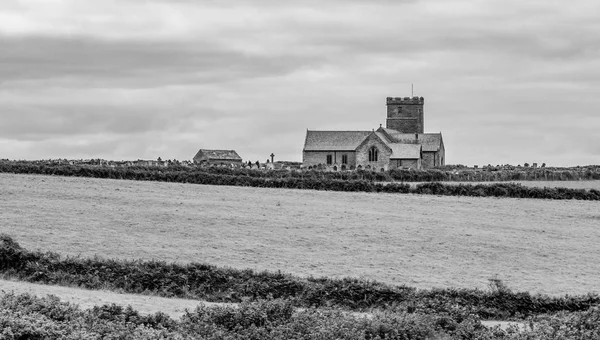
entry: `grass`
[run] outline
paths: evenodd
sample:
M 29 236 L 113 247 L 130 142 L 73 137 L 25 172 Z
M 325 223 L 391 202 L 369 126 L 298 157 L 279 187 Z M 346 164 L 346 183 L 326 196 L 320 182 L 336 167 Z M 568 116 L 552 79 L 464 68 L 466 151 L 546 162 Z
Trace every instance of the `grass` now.
M 282 270 L 300 276 L 356 277 L 423 288 L 440 287 L 475 288 L 486 289 L 489 277 L 496 273 L 515 290 L 558 295 L 596 292 L 600 283 L 600 253 L 597 202 L 559 201 L 349 193 L 191 185 L 184 184 L 0 174 L 3 187 L 0 200 L 3 221 L 0 232 L 11 233 L 25 248 L 50 250 L 69 255 L 116 257 L 126 259 L 155 259 L 182 263 L 205 262 L 217 265 L 260 270 Z

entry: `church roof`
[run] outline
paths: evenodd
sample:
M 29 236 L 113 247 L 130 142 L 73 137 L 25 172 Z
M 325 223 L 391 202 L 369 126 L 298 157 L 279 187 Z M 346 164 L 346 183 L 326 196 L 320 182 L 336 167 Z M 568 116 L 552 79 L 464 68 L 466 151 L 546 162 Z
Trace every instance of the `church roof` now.
M 392 138 L 393 142 L 398 143 L 416 143 L 418 139 L 418 143 L 423 145 L 423 151 L 427 152 L 428 151 L 432 152 L 438 151 L 441 147 L 442 141 L 442 137 L 441 133 L 430 133 L 418 134 L 418 138 L 419 139 L 415 138 L 417 134 L 407 134 L 401 133 L 395 130 L 385 129 L 385 132 Z
M 194 159 L 201 159 L 222 160 L 242 160 L 235 150 L 220 150 L 200 149 L 194 157 Z
M 401 133 L 395 130 L 384 128 L 379 128 L 375 133 L 384 143 L 393 150 L 392 159 L 405 158 L 409 159 L 416 158 L 420 158 L 420 152 L 435 152 L 441 149 L 442 141 L 442 133 L 407 134 Z M 354 151 L 373 131 L 314 131 L 308 130 L 305 142 L 304 151 Z
M 366 138 L 373 131 L 315 131 L 307 130 L 304 151 L 354 151 Z
M 423 151 L 436 151 L 440 150 L 442 143 L 442 134 L 440 133 L 426 133 L 424 134 L 420 134 L 419 137 L 422 141 L 423 149 Z
M 390 148 L 392 149 L 392 153 L 389 159 L 417 159 L 421 158 L 421 152 L 422 146 L 419 144 L 409 144 L 393 143 L 389 143 Z

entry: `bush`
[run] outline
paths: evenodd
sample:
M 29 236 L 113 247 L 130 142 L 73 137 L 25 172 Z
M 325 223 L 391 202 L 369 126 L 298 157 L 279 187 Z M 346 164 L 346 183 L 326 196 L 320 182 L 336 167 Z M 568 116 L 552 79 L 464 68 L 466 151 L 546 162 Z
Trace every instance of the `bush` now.
M 473 314 L 483 318 L 503 318 L 561 311 L 581 311 L 600 304 L 600 298 L 596 295 L 560 297 L 532 296 L 528 293 L 513 293 L 499 282 L 494 283 L 495 291 L 440 289 L 418 291 L 414 288 L 403 286 L 392 286 L 376 282 L 355 279 L 301 278 L 279 273 L 257 272 L 249 270 L 239 270 L 195 263 L 184 265 L 154 261 L 137 261 L 71 258 L 62 259 L 59 255 L 52 253 L 32 252 L 22 249 L 22 255 L 9 263 L 0 272 L 9 273 L 20 280 L 49 284 L 69 284 L 91 289 L 109 289 L 135 293 L 152 293 L 160 296 L 190 298 L 220 302 L 238 302 L 271 299 L 284 299 L 295 306 L 308 307 L 336 307 L 354 310 L 363 310 L 373 308 L 395 308 L 400 311 L 427 314 L 445 313 L 455 318 L 463 319 Z M 109 306 L 93 311 L 96 318 L 115 322 L 115 317 L 124 322 L 139 320 L 141 316 Z M 291 309 L 285 304 L 269 306 L 273 314 L 284 315 Z M 0 249 L 0 256 L 5 256 L 5 249 L 10 249 L 4 242 L 20 249 L 17 243 L 5 236 Z M 160 316 L 153 320 L 140 321 L 135 324 L 154 325 L 162 323 Z M 53 315 L 62 313 L 56 310 Z
M 438 181 L 457 180 L 514 180 L 538 178 L 538 169 L 524 171 L 510 172 L 499 177 L 498 173 L 464 170 L 457 174 L 439 169 L 417 170 L 396 169 L 384 173 L 361 170 L 350 172 L 326 172 L 313 170 L 301 172 L 282 170 L 259 171 L 246 169 L 214 168 L 188 168 L 180 166 L 166 167 L 139 167 L 113 168 L 94 166 L 55 165 L 20 162 L 12 163 L 0 162 L 0 171 L 18 173 L 34 173 L 67 176 L 80 176 L 102 178 L 112 178 L 136 180 L 176 182 L 197 184 L 239 186 L 357 192 L 374 192 L 428 194 L 456 196 L 537 198 L 542 199 L 561 199 L 600 200 L 600 193 L 596 190 L 556 188 L 529 188 L 510 183 L 496 183 L 488 185 L 453 185 L 443 184 Z M 600 180 L 600 168 L 581 168 L 584 170 L 558 172 L 561 178 L 587 178 L 597 176 Z M 392 180 L 409 181 L 429 181 L 414 188 L 404 183 L 383 184 Z

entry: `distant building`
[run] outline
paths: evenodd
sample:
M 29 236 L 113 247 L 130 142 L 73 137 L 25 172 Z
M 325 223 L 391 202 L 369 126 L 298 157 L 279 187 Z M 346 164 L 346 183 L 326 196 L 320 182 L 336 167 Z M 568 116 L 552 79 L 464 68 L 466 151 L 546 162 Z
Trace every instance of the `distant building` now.
M 216 150 L 200 149 L 197 153 L 193 158 L 193 162 L 196 164 L 205 165 L 219 165 L 234 166 L 238 166 L 238 167 L 242 165 L 242 158 L 233 150 Z
M 387 109 L 386 128 L 380 126 L 377 130 L 367 131 L 307 131 L 303 152 L 303 167 L 310 167 L 327 168 L 333 170 L 348 170 L 359 169 L 386 170 L 398 168 L 412 168 L 416 169 L 436 167 L 445 165 L 445 149 L 441 133 L 424 133 L 424 115 L 423 111 L 424 97 L 402 98 L 396 98 L 388 97 L 386 101 Z

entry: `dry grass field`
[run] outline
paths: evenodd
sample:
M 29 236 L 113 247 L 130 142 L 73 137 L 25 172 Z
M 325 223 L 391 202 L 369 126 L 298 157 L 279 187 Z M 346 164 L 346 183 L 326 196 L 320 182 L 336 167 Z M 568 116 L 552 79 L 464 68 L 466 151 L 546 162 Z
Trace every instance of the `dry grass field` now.
M 455 197 L 310 191 L 217 186 L 25 175 L 0 174 L 0 232 L 8 233 L 25 248 L 57 251 L 63 254 L 188 262 L 205 262 L 221 266 L 288 272 L 293 274 L 338 277 L 350 276 L 424 288 L 451 287 L 486 288 L 488 278 L 496 275 L 513 289 L 557 295 L 599 292 L 600 281 L 600 207 L 597 202 Z

